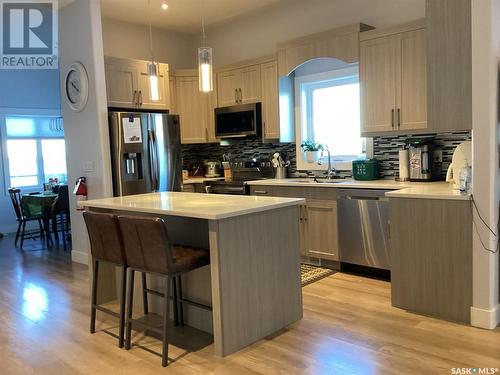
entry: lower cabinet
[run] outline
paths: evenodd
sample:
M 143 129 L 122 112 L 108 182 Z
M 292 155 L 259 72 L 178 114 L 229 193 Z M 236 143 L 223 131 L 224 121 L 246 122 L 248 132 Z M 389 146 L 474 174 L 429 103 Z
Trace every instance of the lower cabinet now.
M 307 188 L 264 186 L 250 186 L 250 194 L 256 196 L 269 196 L 306 198 L 306 204 L 302 205 L 300 209 L 300 247 L 302 256 L 338 261 L 339 259 L 338 232 L 336 190 L 331 188 Z
M 410 311 L 449 320 L 470 323 L 470 306 L 472 306 L 472 233 L 473 229 L 471 205 L 468 201 L 418 199 L 390 198 L 391 267 L 391 289 L 392 305 Z
M 303 206 L 300 219 L 301 223 L 301 236 L 303 240 L 301 244 L 302 255 L 337 261 L 339 260 L 338 247 L 337 212 L 337 201 L 307 200 L 305 205 Z

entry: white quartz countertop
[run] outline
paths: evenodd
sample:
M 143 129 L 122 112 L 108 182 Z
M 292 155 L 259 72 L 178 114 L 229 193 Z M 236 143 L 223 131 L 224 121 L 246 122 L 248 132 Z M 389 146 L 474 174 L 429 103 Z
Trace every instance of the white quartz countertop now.
M 199 183 L 200 184 L 206 182 L 213 181 L 217 181 L 224 180 L 224 177 L 209 177 L 211 178 L 205 177 L 198 177 L 194 176 L 183 180 L 183 184 L 195 184 Z
M 337 180 L 333 183 L 318 183 L 312 180 L 305 178 L 290 178 L 288 179 L 275 179 L 259 180 L 247 182 L 248 185 L 261 186 L 281 186 L 300 187 L 333 188 L 372 189 L 393 190 L 384 194 L 391 198 L 411 198 L 436 199 L 469 200 L 469 195 L 462 194 L 457 190 L 452 189 L 452 184 L 443 181 L 437 182 L 400 182 L 390 179 L 385 179 L 366 181 L 362 181 L 350 179 L 341 179 Z
M 79 202 L 80 206 L 86 207 L 118 210 L 125 211 L 149 213 L 214 220 L 223 219 L 253 213 L 302 204 L 306 200 L 299 198 L 259 197 L 251 196 L 172 192 L 162 192 L 92 200 Z

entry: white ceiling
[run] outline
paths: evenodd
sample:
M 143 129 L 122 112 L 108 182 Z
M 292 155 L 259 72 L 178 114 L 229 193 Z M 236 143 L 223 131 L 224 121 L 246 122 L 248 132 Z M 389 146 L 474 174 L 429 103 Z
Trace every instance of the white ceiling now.
M 109 18 L 139 24 L 145 24 L 148 20 L 148 16 L 151 15 L 151 22 L 153 26 L 173 30 L 192 33 L 199 31 L 201 27 L 202 3 L 205 20 L 205 25 L 208 26 L 228 20 L 232 18 L 251 14 L 262 10 L 267 7 L 293 0 L 101 0 L 101 10 L 103 18 Z M 161 5 L 165 2 L 169 6 L 166 11 L 162 10 Z M 150 1 L 150 11 L 148 11 L 148 2 Z

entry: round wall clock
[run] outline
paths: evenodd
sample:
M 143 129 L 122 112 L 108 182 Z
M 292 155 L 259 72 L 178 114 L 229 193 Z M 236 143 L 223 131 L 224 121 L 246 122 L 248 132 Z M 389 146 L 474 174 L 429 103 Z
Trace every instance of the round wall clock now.
M 88 97 L 88 88 L 89 82 L 87 73 L 85 67 L 79 62 L 74 62 L 68 69 L 65 80 L 65 92 L 67 103 L 72 110 L 76 112 L 83 110 L 87 103 Z

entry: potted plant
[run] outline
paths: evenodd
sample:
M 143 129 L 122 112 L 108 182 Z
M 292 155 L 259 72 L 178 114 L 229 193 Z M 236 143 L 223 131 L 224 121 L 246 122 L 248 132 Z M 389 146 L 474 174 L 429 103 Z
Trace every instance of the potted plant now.
M 324 145 L 321 144 L 311 140 L 306 140 L 308 141 L 304 141 L 301 145 L 302 151 L 306 153 L 306 159 L 308 163 L 314 163 L 316 158 L 317 152 L 324 150 Z

